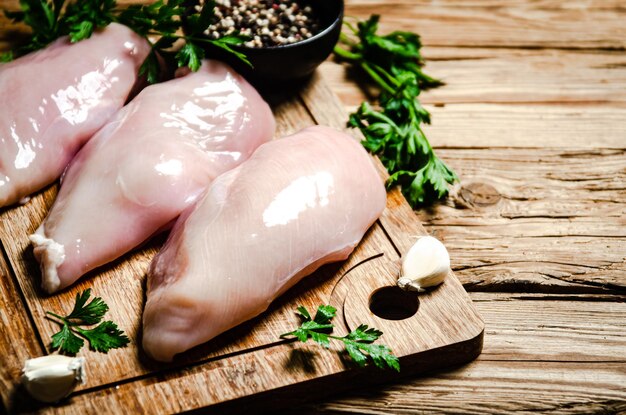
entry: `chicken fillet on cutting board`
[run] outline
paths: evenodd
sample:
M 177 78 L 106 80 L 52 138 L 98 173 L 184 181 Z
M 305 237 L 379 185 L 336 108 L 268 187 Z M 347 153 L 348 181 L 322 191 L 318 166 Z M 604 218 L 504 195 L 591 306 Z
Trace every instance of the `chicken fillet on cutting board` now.
M 155 233 L 167 227 L 186 208 L 196 201 L 214 178 L 238 165 L 250 156 L 257 147 L 274 136 L 275 122 L 270 108 L 253 87 L 226 65 L 216 61 L 204 61 L 200 70 L 161 84 L 149 86 L 113 117 L 75 157 L 64 176 L 57 199 L 44 222 L 31 238 L 35 255 L 41 264 L 43 288 L 49 293 L 64 288 L 92 269 L 114 260 L 142 243 Z
M 149 44 L 127 27 L 113 23 L 104 29 L 93 34 L 90 38 L 72 45 L 68 38 L 61 38 L 44 49 L 27 55 L 9 63 L 0 64 L 0 92 L 3 98 L 0 104 L 0 207 L 12 204 L 56 180 L 82 145 L 123 106 L 137 80 L 137 74 L 140 66 L 150 51 Z
M 170 361 L 177 354 L 209 340 L 223 332 L 263 312 L 275 298 L 323 264 L 346 259 L 372 224 L 381 215 L 386 203 L 386 194 L 382 178 L 378 175 L 369 156 L 359 143 L 350 136 L 327 127 L 314 126 L 290 136 L 263 145 L 242 165 L 218 177 L 198 204 L 181 215 L 164 247 L 152 262 L 148 277 L 147 301 L 143 317 L 143 349 L 158 361 Z

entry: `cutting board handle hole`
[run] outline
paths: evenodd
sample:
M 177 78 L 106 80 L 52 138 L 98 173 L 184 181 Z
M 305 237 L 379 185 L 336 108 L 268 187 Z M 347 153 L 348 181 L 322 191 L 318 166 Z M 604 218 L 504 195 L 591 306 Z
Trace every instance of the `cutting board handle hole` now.
M 388 320 L 403 320 L 413 316 L 417 313 L 419 306 L 419 300 L 416 293 L 404 291 L 396 286 L 387 286 L 375 290 L 371 295 L 369 301 L 369 308 L 372 313 L 381 318 Z

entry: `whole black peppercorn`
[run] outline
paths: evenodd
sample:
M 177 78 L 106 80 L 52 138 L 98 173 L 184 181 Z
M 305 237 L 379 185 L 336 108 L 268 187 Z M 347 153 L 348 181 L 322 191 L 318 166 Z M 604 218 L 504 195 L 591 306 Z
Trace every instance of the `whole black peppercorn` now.
M 320 22 L 312 7 L 304 0 L 300 3 L 287 0 L 216 0 L 216 10 L 210 28 L 205 32 L 210 38 L 218 39 L 224 36 L 238 32 L 251 38 L 244 44 L 249 47 L 267 47 L 283 45 L 300 41 L 312 37 L 320 31 Z M 205 0 L 200 0 L 200 8 Z

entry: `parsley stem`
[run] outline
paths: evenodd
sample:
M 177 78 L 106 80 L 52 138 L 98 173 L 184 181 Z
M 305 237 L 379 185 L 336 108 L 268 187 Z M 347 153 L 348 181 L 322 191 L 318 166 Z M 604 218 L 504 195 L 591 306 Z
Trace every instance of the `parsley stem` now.
M 340 32 L 339 42 L 342 43 L 346 44 L 350 46 L 354 46 L 357 45 L 357 42 L 353 40 L 346 34 L 342 32 L 341 34 Z
M 362 56 L 363 55 L 350 52 L 345 49 L 340 47 L 341 46 L 335 46 L 334 51 L 334 53 L 343 58 L 347 60 L 351 60 L 358 61 L 362 60 Z
M 63 317 L 49 311 L 46 311 L 46 314 L 48 314 L 60 320 L 64 323 L 67 323 L 67 320 Z
M 359 34 L 359 30 L 351 23 L 348 21 L 344 19 L 343 24 L 345 26 L 350 30 L 356 35 L 358 35 Z
M 400 83 L 397 79 L 381 66 L 374 63 L 369 63 L 375 71 L 385 76 L 389 82 L 390 82 L 396 87 L 402 86 L 401 85 L 401 81 Z
M 396 90 L 390 86 L 367 62 L 361 60 L 360 65 L 380 87 L 392 95 Z

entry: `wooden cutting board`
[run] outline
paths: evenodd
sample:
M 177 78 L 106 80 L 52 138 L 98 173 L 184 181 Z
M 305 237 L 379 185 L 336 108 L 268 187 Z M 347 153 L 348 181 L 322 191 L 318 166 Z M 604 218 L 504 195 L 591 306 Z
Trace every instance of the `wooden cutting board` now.
M 175 412 L 207 407 L 219 413 L 229 410 L 247 412 L 253 403 L 255 411 L 281 406 L 373 382 L 396 381 L 401 377 L 461 364 L 475 358 L 481 352 L 484 325 L 459 281 L 451 272 L 443 285 L 423 295 L 405 295 L 389 287 L 395 284 L 400 257 L 424 231 L 412 210 L 398 190 L 389 191 L 386 210 L 347 261 L 323 267 L 282 296 L 262 315 L 178 357 L 170 365 L 151 361 L 140 349 L 142 308 L 144 303 L 145 275 L 149 262 L 165 238 L 160 237 L 111 265 L 94 272 L 69 289 L 51 297 L 45 296 L 39 288 L 39 270 L 27 238 L 43 220 L 56 195 L 56 184 L 34 196 L 26 205 L 0 210 L 0 239 L 3 250 L 0 259 L 0 392 L 4 406 L 10 412 L 32 411 L 74 413 L 150 413 Z M 55 406 L 39 405 L 18 386 L 23 360 L 49 353 L 50 336 L 59 329 L 56 324 L 44 318 L 45 311 L 70 312 L 76 293 L 90 287 L 111 306 L 107 316 L 125 330 L 132 342 L 129 347 L 103 354 L 84 349 L 79 353 L 87 359 L 87 381 L 68 399 Z M 369 367 L 358 369 L 336 349 L 326 350 L 316 346 L 280 340 L 279 335 L 296 327 L 300 322 L 294 311 L 301 304 L 313 311 L 319 304 L 332 304 L 337 308 L 336 333 L 342 335 L 362 323 L 383 330 L 381 342 L 387 344 L 401 358 L 401 374 Z M 344 128 L 347 116 L 338 101 L 317 74 L 302 88 L 268 96 L 277 120 L 277 138 L 316 123 Z M 382 176 L 387 173 L 376 159 Z

